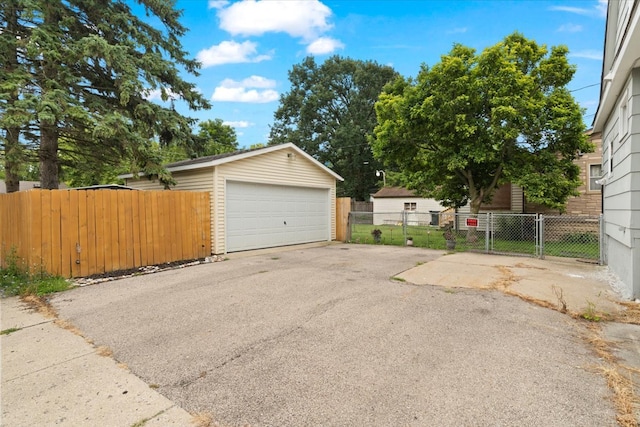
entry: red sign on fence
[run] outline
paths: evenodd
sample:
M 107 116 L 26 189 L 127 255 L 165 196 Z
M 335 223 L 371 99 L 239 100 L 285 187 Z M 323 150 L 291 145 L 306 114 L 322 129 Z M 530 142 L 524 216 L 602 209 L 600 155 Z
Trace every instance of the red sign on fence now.
M 477 227 L 478 225 L 478 219 L 476 218 L 467 218 L 466 221 L 466 226 L 469 227 Z

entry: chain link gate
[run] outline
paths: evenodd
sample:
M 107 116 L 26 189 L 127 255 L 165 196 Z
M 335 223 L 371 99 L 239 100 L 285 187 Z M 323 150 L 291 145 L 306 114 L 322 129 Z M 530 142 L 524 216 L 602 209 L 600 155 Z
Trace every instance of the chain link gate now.
M 536 214 L 499 213 L 483 213 L 476 215 L 449 211 L 439 212 L 398 211 L 394 212 L 350 212 L 349 217 L 347 241 L 355 243 L 412 246 L 442 250 L 468 251 L 544 258 L 546 256 L 568 257 L 596 261 L 602 263 L 602 217 L 553 216 Z

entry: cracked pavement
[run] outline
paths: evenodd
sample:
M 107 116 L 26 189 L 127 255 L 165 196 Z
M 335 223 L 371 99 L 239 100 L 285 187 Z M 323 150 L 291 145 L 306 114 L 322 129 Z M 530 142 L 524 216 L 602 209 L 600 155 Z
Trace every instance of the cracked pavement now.
M 615 415 L 605 381 L 594 369 L 600 362 L 583 339 L 584 325 L 566 316 L 491 290 L 453 289 L 407 283 L 392 279 L 407 269 L 442 256 L 442 252 L 410 248 L 337 244 L 312 248 L 298 248 L 115 281 L 76 289 L 56 296 L 52 301 L 61 318 L 69 320 L 98 345 L 105 345 L 142 380 L 191 413 L 206 412 L 223 426 L 376 425 L 437 425 L 600 426 L 615 425 Z

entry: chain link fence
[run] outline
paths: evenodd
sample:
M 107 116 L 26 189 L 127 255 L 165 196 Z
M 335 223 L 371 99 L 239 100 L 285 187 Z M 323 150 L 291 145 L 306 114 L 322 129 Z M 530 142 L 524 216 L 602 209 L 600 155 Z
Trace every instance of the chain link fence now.
M 351 212 L 349 216 L 348 241 L 353 243 L 413 246 L 439 250 L 468 251 L 539 257 L 549 256 L 568 257 L 602 262 L 600 246 L 602 221 L 600 217 L 548 216 L 536 214 L 486 213 L 475 216 L 451 211 L 438 212 L 417 212 L 413 211 L 391 212 Z

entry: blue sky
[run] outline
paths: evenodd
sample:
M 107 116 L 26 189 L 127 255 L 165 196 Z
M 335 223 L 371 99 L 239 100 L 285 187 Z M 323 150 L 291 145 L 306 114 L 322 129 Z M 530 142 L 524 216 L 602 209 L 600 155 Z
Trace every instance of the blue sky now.
M 456 42 L 481 50 L 498 42 L 513 31 L 518 31 L 542 44 L 549 46 L 563 44 L 570 49 L 570 62 L 577 66 L 577 72 L 569 87 L 573 90 L 596 84 L 592 87 L 575 91 L 574 95 L 585 111 L 585 124 L 590 125 L 598 103 L 606 9 L 606 0 L 545 1 L 541 0 L 519 1 L 434 1 L 338 0 L 334 1 L 296 0 L 274 1 L 177 0 L 177 8 L 183 10 L 182 23 L 190 30 L 182 40 L 183 47 L 203 64 L 200 77 L 187 76 L 213 104 L 212 110 L 190 112 L 178 101 L 175 106 L 183 114 L 203 120 L 219 118 L 236 129 L 241 147 L 267 142 L 273 115 L 279 104 L 279 95 L 289 90 L 288 71 L 308 55 L 313 55 L 319 63 L 333 54 L 391 65 L 403 76 L 416 76 L 422 63 L 433 66 Z

